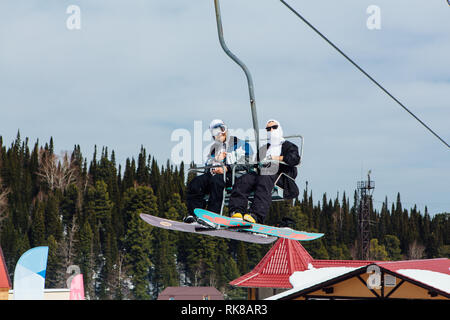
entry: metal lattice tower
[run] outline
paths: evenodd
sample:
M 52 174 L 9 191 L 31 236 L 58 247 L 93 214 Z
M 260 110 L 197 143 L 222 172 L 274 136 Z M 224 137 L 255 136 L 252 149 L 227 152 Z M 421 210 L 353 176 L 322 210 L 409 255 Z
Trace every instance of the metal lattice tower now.
M 368 181 L 358 181 L 357 186 L 359 199 L 358 212 L 360 244 L 360 259 L 365 260 L 369 260 L 370 240 L 370 218 L 372 198 L 372 194 L 375 187 L 375 182 L 370 179 L 371 172 L 369 169 L 368 176 Z

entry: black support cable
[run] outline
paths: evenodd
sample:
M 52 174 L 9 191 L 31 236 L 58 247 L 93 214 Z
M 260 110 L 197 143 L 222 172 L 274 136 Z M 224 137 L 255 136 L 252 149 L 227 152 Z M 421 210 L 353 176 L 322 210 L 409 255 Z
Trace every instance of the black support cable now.
M 373 78 L 364 70 L 350 58 L 332 42 L 301 15 L 288 4 L 284 0 L 280 0 L 283 4 L 312 29 L 322 38 L 351 63 L 368 78 L 390 97 L 399 105 L 427 129 L 437 138 L 449 148 L 450 148 L 450 145 L 445 141 L 428 126 L 413 113 L 402 103 L 396 98 L 387 90 Z

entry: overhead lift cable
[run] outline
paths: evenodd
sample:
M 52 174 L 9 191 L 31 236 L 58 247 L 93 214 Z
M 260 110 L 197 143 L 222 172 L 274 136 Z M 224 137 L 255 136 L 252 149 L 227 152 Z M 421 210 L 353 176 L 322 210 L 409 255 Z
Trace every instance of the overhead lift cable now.
M 308 21 L 288 4 L 283 0 L 279 0 L 299 18 L 318 34 L 322 38 L 351 63 L 352 64 L 391 98 L 406 111 L 428 130 L 437 138 L 449 148 L 450 148 L 450 145 L 445 141 L 428 126 L 413 113 L 402 103 L 396 98 L 386 89 L 380 84 L 363 69 L 349 57 L 332 42 L 316 28 Z

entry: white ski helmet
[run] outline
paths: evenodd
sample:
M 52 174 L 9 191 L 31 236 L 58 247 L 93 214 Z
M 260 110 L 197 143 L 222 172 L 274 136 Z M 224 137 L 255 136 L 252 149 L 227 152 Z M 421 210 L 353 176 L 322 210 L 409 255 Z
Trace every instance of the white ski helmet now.
M 213 138 L 218 136 L 221 134 L 226 133 L 228 129 L 224 122 L 222 120 L 218 119 L 213 119 L 215 120 L 212 120 L 209 126 L 209 129 Z

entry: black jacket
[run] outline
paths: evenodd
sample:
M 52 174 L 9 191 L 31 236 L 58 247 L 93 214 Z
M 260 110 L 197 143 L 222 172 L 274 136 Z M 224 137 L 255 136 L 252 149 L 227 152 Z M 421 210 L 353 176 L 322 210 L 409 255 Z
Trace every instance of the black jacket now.
M 285 140 L 282 144 L 281 153 L 280 155 L 283 156 L 283 161 L 288 165 L 280 164 L 277 171 L 272 173 L 279 175 L 283 173 L 287 175 L 294 179 L 291 179 L 283 175 L 280 178 L 277 183 L 277 185 L 284 189 L 283 197 L 286 199 L 291 199 L 296 198 L 299 194 L 299 190 L 294 180 L 297 175 L 297 166 L 300 162 L 300 158 L 298 146 L 289 141 Z M 260 148 L 260 159 L 264 159 L 270 144 L 268 144 Z

